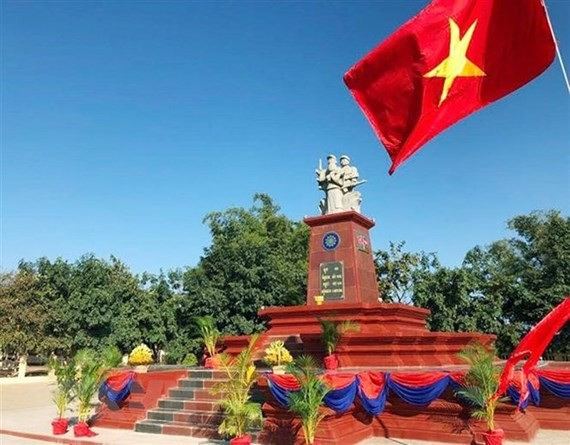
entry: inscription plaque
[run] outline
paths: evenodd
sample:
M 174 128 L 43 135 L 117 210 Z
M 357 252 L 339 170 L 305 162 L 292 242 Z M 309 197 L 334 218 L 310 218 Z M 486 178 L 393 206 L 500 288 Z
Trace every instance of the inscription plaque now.
M 328 262 L 320 264 L 320 292 L 325 300 L 340 300 L 344 298 L 344 268 L 342 262 Z

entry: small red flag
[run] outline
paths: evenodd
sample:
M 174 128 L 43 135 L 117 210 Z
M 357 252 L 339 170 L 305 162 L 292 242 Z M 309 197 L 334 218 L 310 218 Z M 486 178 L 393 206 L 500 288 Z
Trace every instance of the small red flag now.
M 392 161 L 390 174 L 424 144 L 439 133 L 466 116 L 521 87 L 543 72 L 553 62 L 555 47 L 542 0 L 434 0 L 430 4 L 355 65 L 344 75 L 344 80 L 378 136 L 386 148 Z

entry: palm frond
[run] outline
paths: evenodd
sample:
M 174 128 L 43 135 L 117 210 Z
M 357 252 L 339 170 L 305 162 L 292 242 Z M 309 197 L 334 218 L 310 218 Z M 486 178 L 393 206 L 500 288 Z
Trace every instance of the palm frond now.
M 235 358 L 222 354 L 220 358 L 220 367 L 226 374 L 226 378 L 215 385 L 211 392 L 215 394 L 222 394 L 222 398 L 219 403 L 219 407 L 224 411 L 224 419 L 218 430 L 220 434 L 236 437 L 246 434 L 248 430 L 262 422 L 261 406 L 250 401 L 251 397 L 250 392 L 257 379 L 256 369 L 253 363 L 253 354 L 255 345 L 259 337 L 258 335 L 252 335 L 249 344 Z

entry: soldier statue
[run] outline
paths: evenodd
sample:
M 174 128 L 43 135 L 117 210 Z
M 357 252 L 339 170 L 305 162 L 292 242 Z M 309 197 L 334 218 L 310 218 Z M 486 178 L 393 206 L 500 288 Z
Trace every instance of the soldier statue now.
M 360 212 L 361 193 L 353 189 L 357 186 L 367 181 L 358 181 L 358 171 L 355 167 L 350 165 L 350 158 L 346 155 L 340 156 L 340 168 L 337 164 L 336 157 L 332 154 L 327 156 L 327 167 L 323 169 L 321 161 L 319 161 L 319 166 L 316 171 L 318 187 L 325 192 L 325 198 L 321 199 L 319 206 L 322 215 L 337 213 L 352 210 Z

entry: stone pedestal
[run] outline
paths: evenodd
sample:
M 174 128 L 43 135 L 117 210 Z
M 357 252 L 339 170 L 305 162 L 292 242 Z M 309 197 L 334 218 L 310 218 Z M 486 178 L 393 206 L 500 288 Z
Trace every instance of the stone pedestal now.
M 307 306 L 316 305 L 314 297 L 321 294 L 324 298 L 324 305 L 335 303 L 377 303 L 379 299 L 379 293 L 369 234 L 369 230 L 375 225 L 373 221 L 354 211 L 305 218 L 304 222 L 311 227 L 309 251 L 309 266 L 307 292 Z

